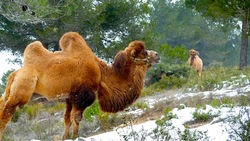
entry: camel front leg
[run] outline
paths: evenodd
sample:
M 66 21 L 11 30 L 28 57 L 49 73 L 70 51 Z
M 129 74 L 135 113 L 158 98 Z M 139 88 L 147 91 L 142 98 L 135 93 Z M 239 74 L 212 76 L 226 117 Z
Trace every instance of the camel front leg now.
M 70 114 L 70 119 L 72 123 L 73 129 L 73 138 L 76 138 L 78 135 L 79 124 L 82 118 L 82 114 L 84 110 L 92 104 L 95 100 L 96 99 L 95 92 L 91 89 L 85 84 L 81 84 L 83 85 L 76 85 L 73 87 L 71 92 L 69 96 L 69 101 L 72 105 L 73 106 Z
M 74 139 L 78 137 L 79 124 L 82 119 L 82 115 L 84 110 L 80 110 L 75 107 L 73 107 L 71 114 L 71 120 L 73 127 L 73 133 L 72 138 Z

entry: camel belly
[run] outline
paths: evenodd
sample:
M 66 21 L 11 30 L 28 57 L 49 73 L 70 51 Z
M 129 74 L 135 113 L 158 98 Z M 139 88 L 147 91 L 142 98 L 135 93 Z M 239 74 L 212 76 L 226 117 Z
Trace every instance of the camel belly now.
M 71 90 L 71 86 L 70 84 L 72 83 L 65 84 L 67 83 L 61 83 L 60 81 L 56 82 L 51 82 L 47 81 L 43 82 L 44 81 L 38 81 L 37 86 L 35 90 L 35 94 L 36 93 L 43 96 L 49 100 L 63 100 L 67 98 L 68 98 L 69 95 Z

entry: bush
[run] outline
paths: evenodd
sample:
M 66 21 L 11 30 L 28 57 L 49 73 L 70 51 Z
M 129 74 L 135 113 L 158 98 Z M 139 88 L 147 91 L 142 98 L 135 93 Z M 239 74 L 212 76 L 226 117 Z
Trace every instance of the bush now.
M 0 85 L 0 98 L 1 96 L 4 92 L 4 88 Z
M 138 102 L 132 105 L 132 110 L 140 109 L 144 110 L 148 108 L 148 105 L 144 102 Z
M 90 106 L 84 111 L 84 117 L 86 121 L 93 122 L 93 117 L 100 114 L 100 108 L 98 103 L 96 102 L 94 103 Z
M 20 116 L 24 113 L 25 113 L 25 112 L 28 107 L 28 106 L 25 105 L 22 109 L 16 109 L 16 111 L 13 116 L 11 121 L 13 122 L 17 122 Z
M 227 129 L 230 134 L 230 139 L 234 140 L 249 141 L 250 137 L 250 109 L 248 108 L 242 108 L 239 113 L 239 114 L 235 116 L 231 116 L 225 121 L 229 122 L 229 127 L 231 127 Z
M 60 102 L 56 102 L 56 104 L 55 105 L 46 107 L 45 111 L 46 110 L 49 114 L 50 112 L 50 115 L 53 115 L 57 112 L 65 109 L 65 103 Z
M 171 137 L 167 129 L 172 126 L 172 123 L 169 121 L 172 120 L 170 119 L 177 118 L 177 115 L 173 114 L 173 113 L 170 108 L 166 108 L 164 111 L 164 117 L 158 120 L 156 120 L 157 127 L 154 129 L 152 134 L 152 138 L 158 140 L 170 140 L 171 138 Z
M 202 139 L 203 138 L 209 139 L 208 138 L 204 132 L 200 131 L 196 131 L 192 132 L 188 129 L 186 129 L 182 132 L 183 131 L 178 131 L 178 135 L 179 134 L 182 141 L 197 141 Z
M 29 106 L 28 105 L 25 112 L 29 115 L 30 118 L 36 118 L 36 117 L 39 112 L 39 110 L 40 112 L 43 107 L 43 104 L 41 103 L 37 103 L 39 104 L 33 104 Z
M 7 82 L 8 77 L 10 74 L 11 73 L 16 70 L 12 69 L 10 70 L 9 70 L 3 74 L 2 78 L 1 79 L 2 83 L 2 87 L 5 89 Z
M 155 83 L 161 80 L 163 76 L 164 77 L 171 77 L 181 79 L 185 79 L 186 81 L 189 76 L 191 70 L 189 66 L 185 65 L 173 65 L 169 66 L 168 64 L 159 63 L 161 64 L 156 65 L 153 69 L 147 72 L 147 79 L 146 84 L 147 86 L 151 84 Z
M 202 112 L 198 109 L 197 108 L 193 114 L 193 116 L 196 122 L 206 122 L 210 120 L 211 118 L 211 113 L 210 112 L 204 113 Z

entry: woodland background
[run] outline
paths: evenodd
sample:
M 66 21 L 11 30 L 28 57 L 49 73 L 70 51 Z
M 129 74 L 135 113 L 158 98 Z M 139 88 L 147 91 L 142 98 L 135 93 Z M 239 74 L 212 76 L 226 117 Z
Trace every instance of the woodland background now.
M 152 49 L 158 52 L 162 59 L 160 66 L 166 66 L 160 68 L 161 70 L 156 72 L 161 73 L 162 69 L 172 65 L 185 65 L 188 58 L 188 50 L 192 48 L 198 50 L 206 68 L 212 66 L 218 66 L 229 67 L 238 66 L 240 71 L 250 63 L 250 58 L 247 58 L 248 54 L 248 48 L 250 12 L 250 0 L 222 0 L 218 1 L 208 0 L 181 0 L 177 1 L 167 0 L 128 0 L 124 1 L 116 0 L 44 0 L 40 1 L 26 0 L 4 0 L 0 2 L 0 51 L 8 51 L 13 53 L 18 58 L 12 61 L 21 63 L 21 56 L 26 46 L 33 41 L 38 40 L 42 42 L 45 47 L 52 51 L 59 50 L 58 42 L 60 38 L 65 32 L 72 31 L 78 31 L 85 39 L 97 56 L 111 63 L 112 59 L 117 52 L 125 47 L 133 40 L 142 40 L 146 43 L 147 49 Z M 8 72 L 1 78 L 4 84 L 9 72 Z

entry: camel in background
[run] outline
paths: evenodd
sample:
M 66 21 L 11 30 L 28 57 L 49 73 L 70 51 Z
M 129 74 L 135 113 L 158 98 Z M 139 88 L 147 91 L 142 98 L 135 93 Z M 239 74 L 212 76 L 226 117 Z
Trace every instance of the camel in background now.
M 198 57 L 199 53 L 199 52 L 193 49 L 192 48 L 189 52 L 189 56 L 188 63 L 196 72 L 197 75 L 200 76 L 201 76 L 203 66 L 203 62 L 199 56 Z

